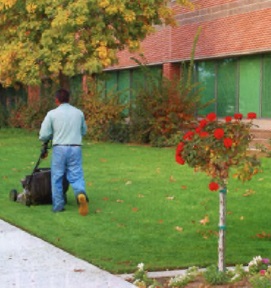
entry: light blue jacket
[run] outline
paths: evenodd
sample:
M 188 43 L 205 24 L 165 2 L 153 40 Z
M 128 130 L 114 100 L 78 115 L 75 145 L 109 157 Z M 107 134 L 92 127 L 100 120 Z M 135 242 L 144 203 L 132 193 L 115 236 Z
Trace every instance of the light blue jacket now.
M 39 139 L 44 142 L 52 139 L 52 145 L 82 145 L 82 136 L 86 134 L 87 128 L 83 112 L 68 103 L 63 103 L 56 108 L 48 112 L 42 123 L 39 135 Z

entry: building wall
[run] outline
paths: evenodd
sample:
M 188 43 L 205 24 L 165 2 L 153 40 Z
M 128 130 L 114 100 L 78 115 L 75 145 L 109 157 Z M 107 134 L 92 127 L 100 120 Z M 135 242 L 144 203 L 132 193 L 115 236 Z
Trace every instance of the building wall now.
M 174 28 L 167 27 L 165 28 L 158 27 L 156 33 L 150 36 L 142 42 L 142 48 L 140 52 L 143 52 L 148 63 L 162 63 L 186 60 L 190 58 L 193 41 L 199 27 L 201 27 L 201 31 L 196 49 L 195 59 L 200 59 L 257 53 L 271 51 L 271 27 L 270 23 L 271 13 L 271 0 L 202 0 L 192 1 L 195 5 L 195 11 L 189 11 L 173 4 L 176 15 L 178 26 Z M 119 54 L 119 64 L 113 68 L 124 68 L 136 66 L 135 62 L 129 58 L 138 54 L 131 54 L 126 51 L 121 51 Z
M 191 53 L 195 36 L 200 27 L 201 32 L 198 40 L 194 57 L 195 60 L 203 60 L 219 58 L 224 58 L 254 54 L 271 53 L 271 27 L 270 23 L 271 15 L 271 0 L 191 0 L 195 5 L 195 10 L 191 11 L 176 5 L 174 0 L 172 3 L 175 13 L 178 26 L 174 28 L 168 27 L 158 27 L 156 33 L 146 38 L 142 43 L 141 52 L 132 54 L 127 51 L 123 51 L 119 52 L 119 64 L 109 69 L 125 69 L 137 66 L 135 62 L 129 58 L 132 56 L 140 59 L 139 53 L 143 53 L 148 64 L 163 64 L 163 74 L 169 78 L 180 73 L 176 64 L 191 58 Z M 257 123 L 260 130 L 269 131 L 268 137 L 271 138 L 271 110 L 270 113 L 270 119 L 260 119 Z M 257 137 L 261 138 L 261 134 L 257 132 Z

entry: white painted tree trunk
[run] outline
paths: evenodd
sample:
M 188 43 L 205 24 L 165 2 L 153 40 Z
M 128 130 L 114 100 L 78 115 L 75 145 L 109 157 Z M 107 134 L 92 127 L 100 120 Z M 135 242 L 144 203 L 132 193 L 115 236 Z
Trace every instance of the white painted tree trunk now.
M 221 272 L 225 271 L 225 236 L 226 230 L 225 232 L 226 226 L 226 190 L 227 192 L 226 186 L 220 188 L 219 199 L 219 232 L 218 251 L 218 268 Z

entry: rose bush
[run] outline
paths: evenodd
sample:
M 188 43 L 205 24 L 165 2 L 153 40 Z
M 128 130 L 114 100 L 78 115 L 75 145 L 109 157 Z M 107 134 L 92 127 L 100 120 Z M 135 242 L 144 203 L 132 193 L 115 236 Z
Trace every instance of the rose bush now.
M 192 167 L 197 171 L 202 171 L 207 173 L 211 177 L 211 181 L 208 188 L 212 191 L 218 190 L 220 186 L 224 187 L 229 175 L 231 166 L 236 168 L 235 177 L 243 181 L 250 180 L 259 170 L 260 163 L 255 155 L 251 156 L 248 152 L 249 144 L 252 140 L 251 129 L 253 125 L 253 121 L 256 117 L 256 113 L 251 112 L 247 114 L 247 119 L 242 122 L 243 116 L 241 113 L 236 113 L 233 117 L 228 116 L 223 120 L 219 121 L 215 113 L 210 113 L 204 118 L 195 123 L 192 123 L 192 129 L 181 134 L 181 140 L 176 149 L 176 162 L 182 165 L 187 164 Z

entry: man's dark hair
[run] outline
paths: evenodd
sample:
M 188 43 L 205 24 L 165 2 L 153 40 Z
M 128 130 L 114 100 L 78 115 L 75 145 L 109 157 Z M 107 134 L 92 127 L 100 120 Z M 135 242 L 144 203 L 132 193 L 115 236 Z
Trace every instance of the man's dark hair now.
M 68 103 L 69 101 L 70 95 L 68 91 L 62 88 L 58 90 L 57 90 L 55 94 L 55 96 L 61 104 L 62 103 Z

